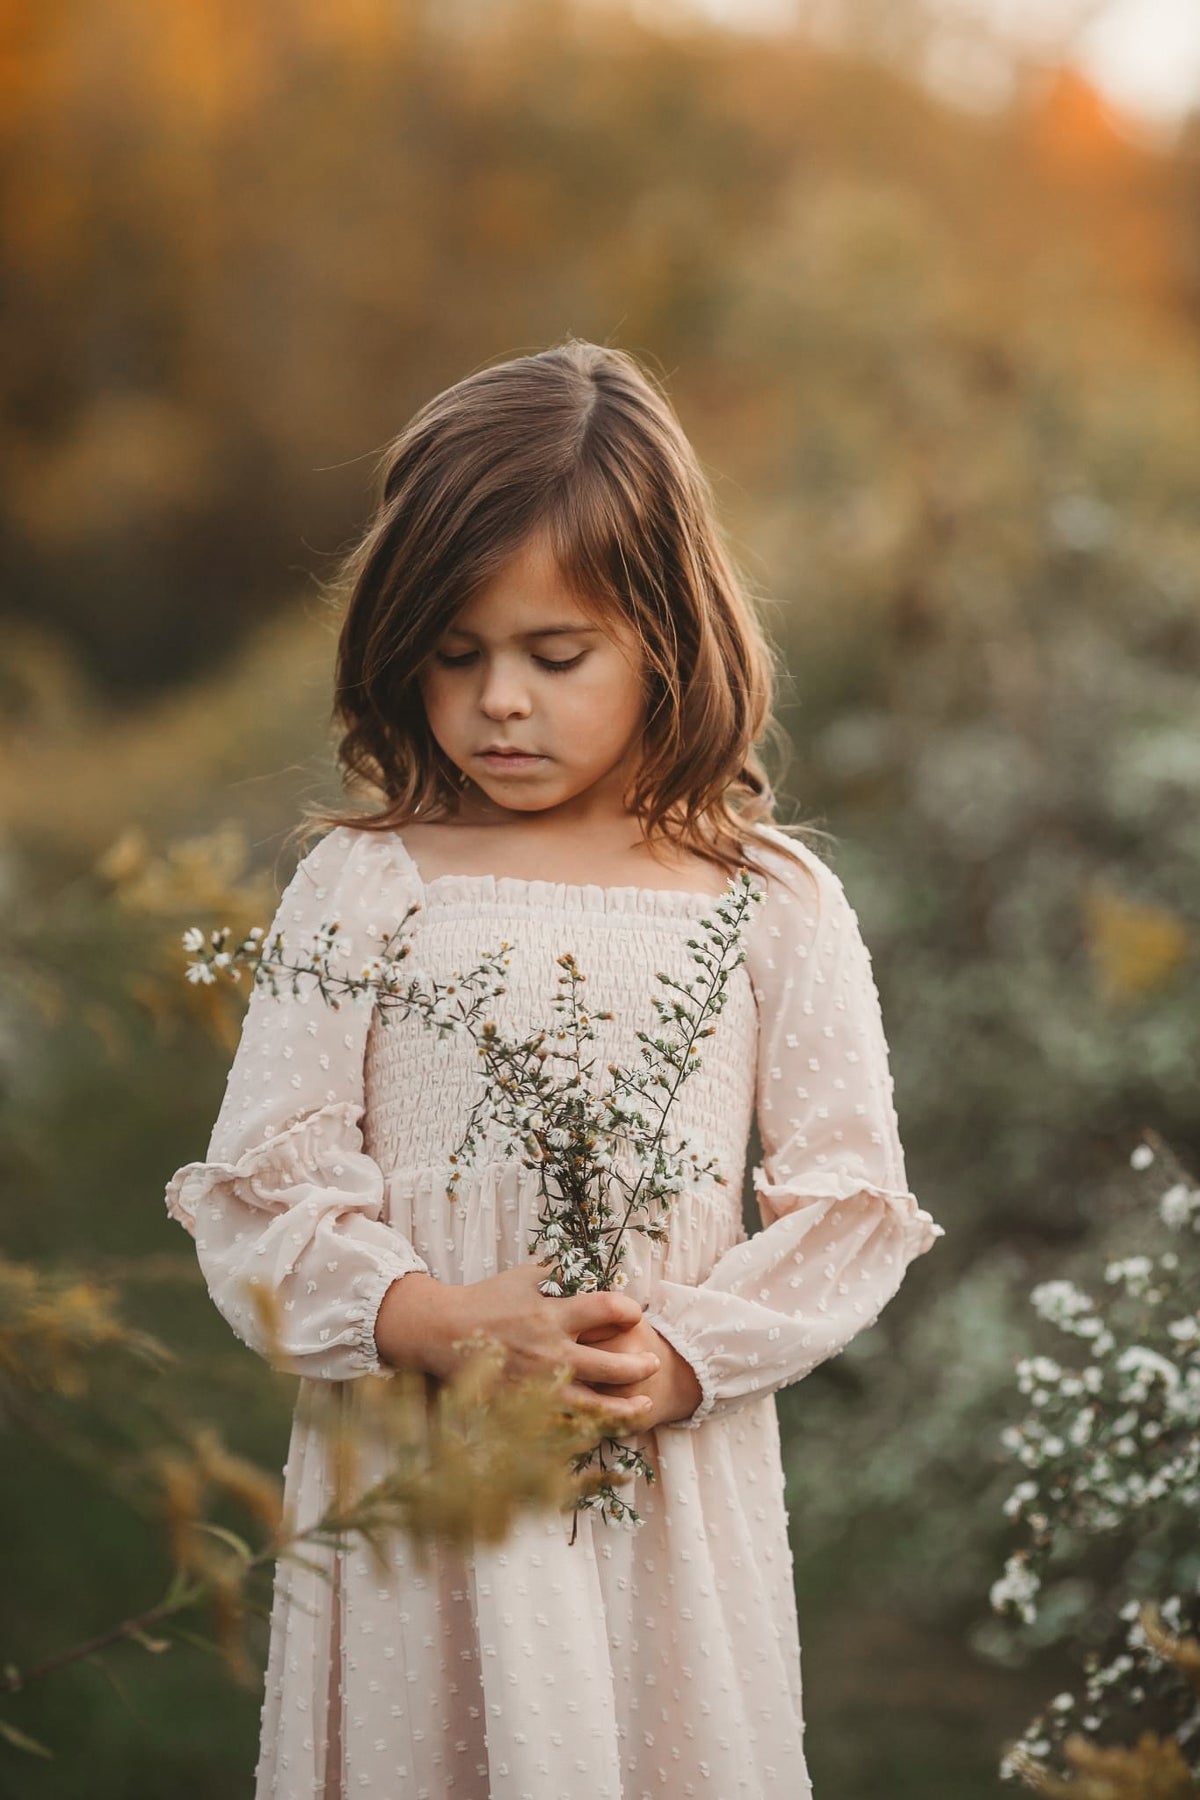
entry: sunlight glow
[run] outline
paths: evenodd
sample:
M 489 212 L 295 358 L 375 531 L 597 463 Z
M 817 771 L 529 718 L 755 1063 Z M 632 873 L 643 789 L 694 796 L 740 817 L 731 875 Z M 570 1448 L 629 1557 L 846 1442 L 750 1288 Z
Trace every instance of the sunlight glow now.
M 933 28 L 930 62 L 934 83 L 960 69 L 965 98 L 973 85 L 981 99 L 1002 87 L 997 58 L 990 63 L 984 46 L 963 36 L 964 25 L 991 27 L 998 36 L 1031 56 L 1072 60 L 1114 104 L 1151 122 L 1173 123 L 1200 106 L 1200 0 L 983 0 L 934 0 L 924 11 Z M 852 34 L 855 7 L 846 0 L 640 0 L 636 10 L 663 23 L 701 15 L 726 28 L 755 32 L 786 30 L 798 24 L 814 27 L 822 37 Z M 939 24 L 944 27 L 945 43 L 938 43 Z

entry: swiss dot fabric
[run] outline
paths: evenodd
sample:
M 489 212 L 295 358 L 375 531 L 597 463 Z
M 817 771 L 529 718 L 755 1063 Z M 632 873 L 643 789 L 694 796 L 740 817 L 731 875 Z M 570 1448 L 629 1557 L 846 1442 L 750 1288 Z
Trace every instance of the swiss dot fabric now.
M 500 1548 L 435 1554 L 423 1570 L 398 1538 L 383 1572 L 365 1549 L 307 1551 L 314 1569 L 283 1558 L 277 1568 L 254 1800 L 808 1800 L 798 1634 L 774 1393 L 840 1350 L 893 1296 L 909 1263 L 942 1233 L 907 1188 L 878 996 L 856 917 L 838 877 L 810 848 L 765 825 L 756 834 L 769 873 L 713 1035 L 669 1115 L 728 1179 L 678 1196 L 666 1245 L 631 1239 L 629 1290 L 696 1372 L 703 1397 L 692 1418 L 640 1436 L 658 1479 L 631 1496 L 646 1522 L 635 1532 L 582 1516 L 573 1546 L 568 1518 L 528 1518 Z M 535 1174 L 504 1158 L 493 1139 L 454 1202 L 445 1199 L 448 1161 L 478 1093 L 478 1057 L 468 1038 L 437 1039 L 419 1017 L 382 1019 L 365 998 L 330 1005 L 301 977 L 301 996 L 254 989 L 205 1161 L 185 1164 L 166 1185 L 167 1210 L 190 1231 L 213 1300 L 236 1334 L 260 1354 L 268 1348 L 249 1281 L 274 1297 L 286 1363 L 300 1378 L 284 1491 L 300 1525 L 315 1522 L 331 1497 L 332 1472 L 309 1403 L 320 1384 L 351 1412 L 363 1378 L 387 1379 L 374 1344 L 374 1320 L 389 1285 L 414 1269 L 468 1284 L 524 1261 L 540 1205 Z M 552 1023 L 559 956 L 571 949 L 585 975 L 596 1028 L 593 1083 L 606 1084 L 608 1062 L 640 1066 L 639 1030 L 655 1031 L 659 972 L 685 982 L 698 975 L 687 941 L 715 903 L 710 894 L 482 876 L 445 876 L 424 884 L 399 835 L 335 827 L 302 859 L 271 925 L 299 952 L 322 922 L 339 921 L 338 966 L 354 972 L 417 902 L 409 967 L 445 982 L 509 940 L 508 986 L 492 1007 L 504 1030 L 522 1035 Z M 746 1237 L 740 1199 L 750 1127 L 756 1115 L 765 1158 L 752 1172 L 763 1228 Z

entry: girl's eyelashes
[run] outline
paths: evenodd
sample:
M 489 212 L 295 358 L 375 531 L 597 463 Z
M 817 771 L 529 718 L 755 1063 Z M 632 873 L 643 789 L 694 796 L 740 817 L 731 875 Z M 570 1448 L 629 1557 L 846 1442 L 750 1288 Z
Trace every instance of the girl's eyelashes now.
M 564 660 L 555 660 L 535 656 L 534 660 L 549 671 L 561 672 L 577 666 L 587 653 L 582 651 L 574 657 Z M 456 656 L 450 656 L 440 652 L 435 654 L 435 660 L 442 666 L 451 668 L 465 666 L 477 653 L 471 652 Z

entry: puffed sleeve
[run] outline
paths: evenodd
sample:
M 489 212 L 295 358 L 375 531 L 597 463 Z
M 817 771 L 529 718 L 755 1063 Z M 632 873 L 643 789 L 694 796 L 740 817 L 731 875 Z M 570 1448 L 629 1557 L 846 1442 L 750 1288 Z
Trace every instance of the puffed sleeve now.
M 369 989 L 331 1001 L 321 995 L 316 976 L 301 974 L 296 996 L 290 976 L 279 975 L 277 994 L 261 979 L 252 991 L 205 1162 L 190 1162 L 170 1177 L 165 1194 L 167 1212 L 190 1232 L 212 1300 L 237 1336 L 264 1357 L 271 1351 L 250 1292 L 251 1282 L 265 1289 L 278 1323 L 277 1365 L 301 1376 L 332 1380 L 395 1372 L 378 1357 L 373 1326 L 384 1295 L 395 1279 L 428 1266 L 385 1218 L 385 1171 L 363 1150 L 364 1057 L 375 998 Z M 282 931 L 287 961 L 307 960 L 318 927 L 337 920 L 341 928 L 329 963 L 333 973 L 355 974 L 399 924 L 414 897 L 384 839 L 336 826 L 301 860 L 280 901 L 268 937 Z
M 765 857 L 773 874 L 746 927 L 746 962 L 759 1012 L 756 1088 L 757 1120 L 765 1158 L 751 1173 L 764 1227 L 728 1251 L 699 1286 L 658 1282 L 645 1318 L 692 1364 L 703 1392 L 698 1408 L 679 1425 L 689 1427 L 804 1377 L 873 1322 L 898 1289 L 909 1263 L 944 1234 L 908 1189 L 879 1000 L 867 947 L 841 880 L 816 853 L 772 829 Z

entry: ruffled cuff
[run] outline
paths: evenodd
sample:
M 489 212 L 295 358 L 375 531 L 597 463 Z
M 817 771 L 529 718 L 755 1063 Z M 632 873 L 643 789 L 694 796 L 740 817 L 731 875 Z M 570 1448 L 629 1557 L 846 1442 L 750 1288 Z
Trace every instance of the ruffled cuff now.
M 854 1171 L 809 1171 L 794 1184 L 771 1183 L 756 1169 L 756 1187 L 763 1201 L 764 1230 L 740 1240 L 720 1258 L 705 1280 L 696 1284 L 660 1280 L 652 1289 L 644 1319 L 691 1364 L 701 1388 L 702 1400 L 690 1418 L 672 1423 L 692 1429 L 805 1376 L 871 1323 L 898 1288 L 909 1262 L 944 1234 L 910 1192 L 865 1181 Z
M 346 1309 L 345 1316 L 353 1332 L 345 1351 L 349 1361 L 360 1372 L 390 1378 L 398 1372 L 396 1366 L 385 1362 L 379 1356 L 375 1335 L 376 1320 L 384 1297 L 394 1281 L 412 1272 L 428 1272 L 427 1265 L 413 1252 L 406 1257 L 397 1257 L 392 1264 L 381 1264 L 376 1270 L 357 1276 L 354 1289 L 361 1297 L 359 1303 Z
M 805 1174 L 802 1180 L 792 1183 L 770 1181 L 764 1165 L 755 1165 L 752 1171 L 752 1183 L 766 1224 L 818 1201 L 847 1199 L 864 1192 L 874 1194 L 886 1200 L 905 1230 L 906 1255 L 909 1261 L 928 1251 L 945 1230 L 919 1202 L 910 1190 L 889 1188 L 865 1179 L 853 1173 Z
M 302 1114 L 275 1134 L 245 1151 L 236 1161 L 191 1162 L 178 1170 L 165 1185 L 166 1212 L 195 1237 L 198 1206 L 217 1189 L 227 1185 L 248 1205 L 272 1210 L 288 1205 L 297 1185 L 346 1175 L 338 1153 L 345 1152 L 348 1159 L 361 1158 L 361 1104 L 339 1101 Z M 373 1201 L 377 1210 L 380 1198 L 366 1191 L 376 1185 L 369 1169 L 353 1171 L 343 1203 L 360 1207 Z
M 379 1358 L 374 1329 L 382 1300 L 392 1282 L 409 1273 L 429 1270 L 408 1239 L 383 1219 L 386 1179 L 381 1167 L 361 1149 L 361 1104 L 341 1101 L 308 1111 L 233 1160 L 189 1163 L 172 1176 L 165 1189 L 166 1211 L 192 1235 L 212 1299 L 238 1337 L 267 1358 L 281 1357 L 292 1373 L 334 1379 L 367 1373 L 392 1376 L 396 1369 Z M 272 1297 L 276 1336 L 270 1339 L 247 1295 L 251 1281 Z

